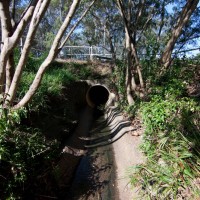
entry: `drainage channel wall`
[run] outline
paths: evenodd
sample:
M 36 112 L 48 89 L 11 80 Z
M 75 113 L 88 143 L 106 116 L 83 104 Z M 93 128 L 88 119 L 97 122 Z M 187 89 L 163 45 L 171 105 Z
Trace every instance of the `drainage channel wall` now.
M 63 150 L 62 155 L 60 160 L 55 168 L 54 172 L 53 172 L 56 179 L 57 184 L 61 194 L 65 196 L 65 191 L 67 192 L 66 188 L 69 188 L 81 159 L 86 152 L 85 146 L 87 141 L 81 140 L 81 137 L 87 137 L 95 119 L 95 115 L 97 111 L 98 106 L 104 104 L 108 101 L 109 95 L 109 90 L 105 86 L 98 84 L 87 84 L 84 86 L 84 90 L 80 98 L 86 98 L 84 99 L 79 99 L 78 101 L 83 102 L 81 108 L 77 110 L 78 114 L 78 122 L 77 126 L 74 131 L 69 138 L 65 141 Z M 77 101 L 76 99 L 71 99 L 71 101 Z M 76 88 L 75 90 L 80 90 L 80 88 Z M 63 198 L 65 197 L 60 197 Z

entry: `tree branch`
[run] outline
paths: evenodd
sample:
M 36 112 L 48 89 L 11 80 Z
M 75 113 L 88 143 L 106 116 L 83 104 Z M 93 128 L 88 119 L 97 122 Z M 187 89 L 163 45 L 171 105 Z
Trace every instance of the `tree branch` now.
M 183 28 L 186 24 L 189 21 L 190 17 L 196 8 L 199 1 L 200 0 L 188 0 L 181 13 L 177 21 L 176 25 L 172 31 L 172 34 L 161 57 L 160 62 L 163 67 L 161 70 L 160 74 L 161 76 L 170 65 L 171 63 L 171 55 L 174 48 L 175 44 L 177 40 L 181 34 Z
M 36 32 L 39 24 L 41 20 L 49 5 L 50 1 L 51 0 L 43 0 L 45 1 L 39 0 L 34 11 L 32 19 L 30 25 L 27 35 L 22 52 L 18 64 L 16 68 L 12 82 L 7 96 L 6 101 L 7 104 L 11 104 L 15 96 L 18 84 L 19 84 L 23 69 L 26 63 L 33 39 Z
M 71 29 L 68 33 L 67 35 L 58 49 L 59 49 L 59 52 L 61 50 L 71 35 L 75 29 L 79 24 L 81 21 L 85 16 L 88 12 L 95 2 L 97 0 L 93 0 L 92 2 L 88 7 L 83 13 L 76 23 L 75 23 Z
M 24 106 L 32 99 L 34 94 L 35 94 L 40 84 L 45 71 L 49 65 L 54 59 L 57 55 L 59 51 L 58 50 L 59 45 L 62 38 L 66 30 L 69 25 L 74 14 L 77 9 L 80 2 L 80 0 L 73 0 L 68 13 L 56 36 L 54 40 L 51 48 L 47 57 L 41 65 L 31 85 L 29 89 L 23 98 L 18 104 L 14 106 L 14 109 L 17 109 Z
M 35 6 L 36 0 L 35 0 L 27 10 L 27 11 L 18 25 L 15 31 L 12 36 L 4 38 L 2 52 L 1 50 L 0 61 L 0 92 L 2 93 L 4 82 L 5 70 L 8 59 L 10 54 L 14 48 L 17 44 L 27 24 L 30 20 L 32 15 L 35 8 Z M 1 18 L 3 17 L 8 18 L 8 14 L 3 12 L 6 6 L 5 1 L 0 1 L 0 12 Z

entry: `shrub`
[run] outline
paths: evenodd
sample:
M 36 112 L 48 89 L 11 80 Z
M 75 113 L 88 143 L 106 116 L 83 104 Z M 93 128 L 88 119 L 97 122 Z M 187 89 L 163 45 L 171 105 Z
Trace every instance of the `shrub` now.
M 58 142 L 54 141 L 47 141 L 40 131 L 35 129 L 27 128 L 19 126 L 21 117 L 27 114 L 25 109 L 17 110 L 19 111 L 6 109 L 1 107 L 0 110 L 1 117 L 0 120 L 0 199 L 15 199 L 20 198 L 20 196 L 31 184 L 30 180 L 34 175 L 38 175 L 38 169 L 40 170 L 44 167 L 46 167 L 45 163 L 51 161 L 49 160 L 55 156 L 53 156 L 58 148 Z
M 134 185 L 141 184 L 143 189 L 142 192 L 146 199 L 177 199 L 181 197 L 188 199 L 193 199 L 198 196 L 199 189 L 198 183 L 200 170 L 199 166 L 200 146 L 200 107 L 199 102 L 187 97 L 177 98 L 177 96 L 182 95 L 183 89 L 182 91 L 177 87 L 176 82 L 158 90 L 161 95 L 156 94 L 152 95 L 151 101 L 142 103 L 141 106 L 140 111 L 145 127 L 144 142 L 141 147 L 147 158 L 146 164 L 140 165 L 135 168 L 135 172 L 132 178 L 132 182 Z

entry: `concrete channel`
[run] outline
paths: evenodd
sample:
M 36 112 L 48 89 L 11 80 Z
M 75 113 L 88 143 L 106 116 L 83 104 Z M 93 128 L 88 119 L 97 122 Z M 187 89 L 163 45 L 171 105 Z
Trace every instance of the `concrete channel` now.
M 112 106 L 112 101 L 109 89 L 105 86 L 100 84 L 95 84 L 90 86 L 85 95 L 87 104 L 84 107 L 79 114 L 78 124 L 73 134 L 67 140 L 63 149 L 62 156 L 54 172 L 60 192 L 60 199 L 73 200 L 85 199 L 90 200 L 102 199 L 104 200 L 133 199 L 136 193 L 132 193 L 130 188 L 127 189 L 129 178 L 124 178 L 125 172 L 118 162 L 124 162 L 123 158 L 117 158 L 120 157 L 128 157 L 123 155 L 123 153 L 129 154 L 133 147 L 132 145 L 136 145 L 134 150 L 137 154 L 138 150 L 136 148 L 140 145 L 138 141 L 130 143 L 130 134 L 125 137 L 126 142 L 129 142 L 129 146 L 125 152 L 123 148 L 124 143 L 120 143 L 118 139 L 125 135 L 125 133 L 129 132 L 133 129 L 123 117 L 118 115 L 115 109 L 107 109 L 106 113 L 101 113 L 101 118 L 100 115 L 99 106 L 107 104 L 107 107 Z M 138 164 L 138 160 L 134 157 L 130 156 L 130 160 L 126 163 L 126 167 L 129 167 L 133 164 Z M 122 121 L 125 125 L 121 127 L 119 124 Z M 114 145 L 106 145 L 112 143 Z M 123 179 L 123 182 L 118 180 Z M 135 157 L 139 156 L 134 154 Z

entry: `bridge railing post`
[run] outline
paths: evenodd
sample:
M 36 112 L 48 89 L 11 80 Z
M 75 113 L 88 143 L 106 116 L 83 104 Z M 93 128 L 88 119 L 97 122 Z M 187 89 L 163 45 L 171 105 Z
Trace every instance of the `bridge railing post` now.
M 93 47 L 91 46 L 90 45 L 89 50 L 90 60 L 93 61 Z

